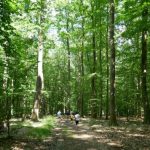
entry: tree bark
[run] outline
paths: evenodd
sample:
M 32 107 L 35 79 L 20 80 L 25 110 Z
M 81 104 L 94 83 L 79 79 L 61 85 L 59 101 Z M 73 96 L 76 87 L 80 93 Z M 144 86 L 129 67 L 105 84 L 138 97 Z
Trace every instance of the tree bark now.
M 107 64 L 106 69 L 107 74 L 106 87 L 106 118 L 105 116 L 106 120 L 108 119 L 109 109 L 109 64 L 108 49 L 109 49 L 108 46 L 108 23 L 109 19 L 108 10 L 108 6 L 107 8 L 107 22 L 106 37 L 106 60 Z
M 79 52 L 79 58 L 80 56 L 79 60 L 80 58 L 79 67 L 79 82 L 78 86 L 79 84 L 78 90 L 79 88 L 79 100 L 78 109 L 82 117 L 83 117 L 84 113 L 84 38 L 85 34 L 84 36 L 85 32 L 84 29 L 85 19 L 86 18 L 82 17 L 81 25 L 82 25 L 81 31 L 82 35 L 81 46 L 81 48 Z M 84 7 L 83 2 L 83 0 L 80 0 L 80 3 L 82 7 L 81 9 L 80 12 L 81 10 L 81 15 L 84 16 L 84 9 L 82 9 Z
M 109 39 L 110 56 L 110 125 L 117 125 L 116 115 L 115 110 L 115 49 L 114 34 L 114 24 L 115 16 L 114 18 L 115 12 L 115 7 L 114 0 L 109 0 L 110 6 L 110 17 L 109 15 L 110 23 Z
M 142 33 L 141 44 L 142 42 L 142 47 L 141 62 L 141 77 L 142 85 L 141 83 L 142 93 L 142 99 L 144 111 L 144 123 L 146 124 L 150 124 L 150 118 L 149 113 L 150 115 L 150 109 L 148 97 L 147 88 L 147 33 L 148 29 L 147 28 L 148 24 L 147 26 L 148 14 L 148 9 L 146 5 L 143 9 L 142 14 L 142 19 L 144 24 L 145 24 L 147 25 L 143 25 Z M 144 1 L 143 2 L 144 4 Z
M 96 71 L 96 41 L 95 28 L 96 26 L 95 22 L 94 9 L 94 4 L 90 4 L 92 5 L 92 27 L 93 31 L 92 40 L 92 45 L 93 59 L 92 70 L 93 76 L 91 81 L 92 95 L 92 100 L 91 98 L 92 102 L 91 104 L 92 106 L 92 110 L 91 114 L 93 118 L 96 118 L 97 116 L 97 108 L 96 93 L 96 73 L 95 75 Z
M 39 39 L 38 43 L 39 41 L 38 50 L 38 72 L 36 84 L 36 92 L 35 97 L 34 104 L 32 112 L 32 120 L 34 121 L 38 121 L 39 117 L 40 106 L 41 102 L 41 95 L 43 88 L 44 84 L 43 86 L 43 39 L 41 31 L 39 34 Z
M 99 24 L 98 24 L 100 28 L 99 33 L 99 66 L 100 76 L 99 89 L 100 87 L 99 91 L 100 89 L 99 94 L 99 99 L 100 97 L 99 106 L 99 117 L 102 118 L 103 104 L 103 75 L 102 60 L 102 20 L 101 22 L 102 16 L 100 11 L 99 16 Z M 97 9 L 101 9 L 101 8 L 100 4 L 99 4 Z
M 67 48 L 68 62 L 67 66 L 68 65 L 67 67 L 68 71 L 68 88 L 67 95 L 68 93 L 67 98 L 67 104 L 66 102 L 67 106 L 67 109 L 70 110 L 71 108 L 71 103 L 70 105 L 71 101 L 71 84 L 70 86 L 71 82 L 71 75 L 70 60 L 70 48 L 69 35 L 68 37 L 69 33 L 69 15 L 67 11 L 67 23 L 66 21 L 67 25 L 66 23 L 67 27 L 67 34 L 68 32 L 67 37 L 67 46 L 66 44 Z
M 43 43 L 43 34 L 44 34 L 41 28 L 38 35 L 38 61 L 37 76 L 36 87 L 36 91 L 35 96 L 34 103 L 32 111 L 31 118 L 34 121 L 38 121 L 39 117 L 41 101 L 42 95 L 42 91 L 44 87 L 43 74 L 43 50 L 44 52 Z M 38 18 L 39 16 L 39 23 L 38 21 L 39 25 L 40 26 L 42 25 L 40 24 L 44 21 L 43 17 L 45 5 L 45 2 L 42 0 L 41 1 L 41 7 L 40 5 L 41 9 L 40 11 Z

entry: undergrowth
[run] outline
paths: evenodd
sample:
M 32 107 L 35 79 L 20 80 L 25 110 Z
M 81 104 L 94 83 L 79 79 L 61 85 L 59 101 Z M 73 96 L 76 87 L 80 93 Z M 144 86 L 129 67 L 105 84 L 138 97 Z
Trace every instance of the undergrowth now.
M 28 139 L 43 139 L 51 135 L 52 131 L 52 130 L 55 126 L 56 125 L 56 121 L 54 117 L 50 116 L 48 116 L 41 119 L 37 122 L 33 122 L 30 120 L 26 120 L 23 122 L 14 122 L 11 126 L 11 132 L 13 136 Z

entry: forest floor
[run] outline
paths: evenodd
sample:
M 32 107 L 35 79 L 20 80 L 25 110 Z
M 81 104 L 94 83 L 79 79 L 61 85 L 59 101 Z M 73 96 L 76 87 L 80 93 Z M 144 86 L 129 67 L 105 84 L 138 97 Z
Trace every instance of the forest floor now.
M 111 127 L 108 125 L 108 121 L 104 120 L 94 120 L 90 118 L 82 118 L 79 124 L 78 128 L 76 128 L 74 121 L 67 120 L 65 119 L 61 120 L 57 120 L 57 125 L 53 130 L 52 134 L 48 137 L 42 140 L 33 139 L 31 140 L 19 138 L 7 139 L 0 139 L 0 150 L 55 150 L 150 150 L 150 126 L 146 125 L 144 125 L 139 121 L 136 120 L 131 122 L 132 121 L 128 122 L 122 119 L 118 120 L 119 126 L 115 127 Z M 21 133 L 25 132 L 27 131 L 21 131 L 23 132 Z

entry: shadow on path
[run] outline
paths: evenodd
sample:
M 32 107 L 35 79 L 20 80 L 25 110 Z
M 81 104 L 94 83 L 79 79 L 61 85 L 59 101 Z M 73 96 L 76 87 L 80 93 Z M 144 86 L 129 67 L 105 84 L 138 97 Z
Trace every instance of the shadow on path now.
M 82 119 L 77 129 L 74 123 L 66 120 L 59 122 L 59 127 L 54 130 L 55 136 L 55 145 L 52 145 L 54 146 L 50 148 L 53 150 L 115 150 L 122 149 L 122 146 L 118 144 L 113 144 L 113 143 L 109 145 L 107 142 L 106 144 L 103 140 L 102 142 L 98 141 L 92 129 L 90 128 L 88 119 Z
M 115 127 L 110 127 L 108 126 L 108 122 L 105 120 L 93 120 L 89 118 L 83 118 L 80 122 L 78 128 L 76 128 L 75 123 L 75 122 L 69 120 L 63 119 L 65 120 L 57 120 L 57 127 L 53 130 L 53 134 L 43 140 L 38 140 L 34 139 L 30 140 L 26 139 L 0 139 L 0 150 L 150 150 L 150 128 L 149 126 L 145 126 L 141 124 L 136 124 L 127 123 L 123 121 L 121 126 Z

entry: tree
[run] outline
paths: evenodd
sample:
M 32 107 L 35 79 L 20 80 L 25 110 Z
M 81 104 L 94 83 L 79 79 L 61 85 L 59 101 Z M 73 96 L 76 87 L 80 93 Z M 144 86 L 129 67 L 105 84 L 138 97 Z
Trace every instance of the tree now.
M 93 118 L 96 118 L 97 116 L 97 103 L 96 99 L 97 95 L 96 86 L 96 56 L 97 58 L 96 53 L 96 34 L 95 30 L 96 26 L 95 6 L 95 1 L 93 2 L 91 2 L 92 12 L 92 17 L 91 15 L 92 21 L 92 30 L 93 28 L 92 35 L 92 49 L 93 57 L 92 72 L 93 76 L 91 80 L 91 85 L 92 91 L 91 90 L 92 94 L 91 92 L 92 97 L 91 102 L 92 110 L 91 114 Z
M 109 64 L 108 49 L 109 49 L 108 44 L 108 21 L 109 17 L 108 12 L 108 5 L 107 8 L 107 18 L 106 33 L 106 76 L 107 80 L 106 85 L 106 119 L 108 119 L 109 109 Z
M 115 17 L 114 19 L 115 13 L 115 5 L 114 0 L 109 0 L 110 15 L 109 17 L 110 21 L 109 34 L 109 40 L 110 56 L 110 125 L 115 125 L 117 124 L 115 110 L 115 45 L 114 40 L 115 42 L 114 37 L 114 31 L 115 21 L 114 23 Z
M 38 25 L 40 26 L 38 34 L 38 66 L 36 86 L 36 90 L 34 104 L 32 112 L 32 120 L 37 121 L 39 119 L 39 115 L 40 107 L 42 96 L 42 91 L 44 87 L 43 72 L 43 53 L 44 49 L 43 44 L 44 33 L 41 25 L 44 21 L 44 16 L 45 2 L 42 0 L 39 1 L 40 6 L 39 15 L 37 19 Z
M 148 6 L 146 4 L 147 1 L 146 0 L 142 0 L 142 7 L 143 5 L 142 14 L 142 22 L 144 23 L 142 27 L 141 44 L 141 51 L 142 49 L 141 58 L 141 80 L 142 86 L 141 84 L 142 90 L 142 99 L 144 111 L 144 123 L 149 124 L 150 124 L 150 115 L 149 117 L 150 111 L 150 107 L 148 98 L 147 89 L 147 50 L 148 52 L 147 42 L 148 38 L 147 40 L 148 34 L 147 36 L 148 28 L 148 24 L 147 26 L 148 20 Z
M 11 111 L 12 97 L 13 89 L 12 91 L 13 80 L 12 70 L 11 66 L 12 60 L 9 58 L 13 58 L 13 46 L 11 38 L 11 34 L 13 34 L 13 29 L 11 25 L 11 20 L 10 16 L 12 12 L 11 8 L 8 1 L 7 0 L 5 1 L 0 1 L 0 30 L 1 34 L 0 43 L 0 51 L 3 51 L 3 53 L 1 53 L 3 56 L 3 63 L 2 61 L 3 66 L 2 89 L 2 96 L 1 94 L 3 100 L 0 103 L 0 107 L 2 108 L 0 112 L 1 113 L 0 120 L 0 124 L 3 124 L 3 121 L 6 120 L 7 126 L 7 132 L 9 137 L 10 135 L 10 127 Z

